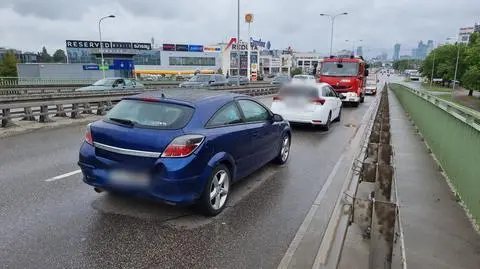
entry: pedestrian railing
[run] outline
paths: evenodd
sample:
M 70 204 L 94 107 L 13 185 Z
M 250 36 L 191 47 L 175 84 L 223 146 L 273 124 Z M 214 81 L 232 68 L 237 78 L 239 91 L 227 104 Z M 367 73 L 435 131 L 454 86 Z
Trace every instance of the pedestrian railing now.
M 145 90 L 135 90 L 133 91 L 115 91 L 89 92 L 79 92 L 36 94 L 17 96 L 3 96 L 0 98 L 1 122 L 1 127 L 9 127 L 15 125 L 14 119 L 19 119 L 31 121 L 36 121 L 38 116 L 38 122 L 52 122 L 51 115 L 63 117 L 79 118 L 81 113 L 102 115 L 116 103 L 125 97 L 145 92 Z M 231 92 L 254 96 L 268 95 L 277 93 L 279 89 L 278 86 L 254 87 L 246 88 L 245 86 L 242 88 L 237 87 L 221 88 Z M 174 91 L 177 89 L 168 89 L 163 92 L 168 95 L 169 91 Z
M 430 149 L 438 160 L 442 168 L 448 176 L 451 184 L 457 192 L 458 198 L 462 200 L 469 211 L 476 220 L 477 224 L 480 223 L 480 118 L 480 114 L 456 104 L 441 99 L 425 91 L 413 89 L 400 84 L 391 83 L 389 87 L 394 93 L 413 121 Z

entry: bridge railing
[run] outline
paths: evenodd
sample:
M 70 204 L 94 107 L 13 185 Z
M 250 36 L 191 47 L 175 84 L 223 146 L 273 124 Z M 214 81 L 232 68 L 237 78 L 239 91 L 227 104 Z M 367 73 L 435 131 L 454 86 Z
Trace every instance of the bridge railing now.
M 388 86 L 394 93 L 417 127 L 419 131 L 424 138 L 426 143 L 435 156 L 448 177 L 452 186 L 456 192 L 457 198 L 461 199 L 478 224 L 480 223 L 480 113 L 471 110 L 460 106 L 451 102 L 443 100 L 424 91 L 420 90 L 412 89 L 403 85 L 392 83 Z
M 125 97 L 145 92 L 145 90 L 136 90 L 134 91 L 115 91 L 89 92 L 43 94 L 20 96 L 4 96 L 0 99 L 1 123 L 1 127 L 9 127 L 15 125 L 14 119 L 20 119 L 32 121 L 36 121 L 38 116 L 38 122 L 52 122 L 51 115 L 63 117 L 79 118 L 81 113 L 102 115 L 116 103 Z M 258 96 L 274 94 L 278 92 L 279 86 L 270 86 L 242 87 L 244 88 L 235 87 L 223 88 L 223 90 L 253 96 Z M 164 93 L 168 95 L 169 91 L 174 91 L 177 89 L 167 89 Z

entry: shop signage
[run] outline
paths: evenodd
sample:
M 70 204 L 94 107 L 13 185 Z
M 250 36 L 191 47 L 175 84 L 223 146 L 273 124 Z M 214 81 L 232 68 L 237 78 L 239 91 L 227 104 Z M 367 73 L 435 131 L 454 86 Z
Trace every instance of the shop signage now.
M 89 64 L 91 65 L 83 65 L 83 70 L 99 70 L 99 65 Z
M 69 48 L 83 48 L 100 49 L 103 46 L 103 48 L 108 49 L 112 48 L 115 49 L 124 49 L 147 50 L 151 50 L 151 44 L 149 43 L 143 43 L 121 42 L 116 42 L 104 41 L 102 42 L 102 46 L 101 45 L 100 41 L 93 41 L 73 40 L 66 40 L 66 47 Z

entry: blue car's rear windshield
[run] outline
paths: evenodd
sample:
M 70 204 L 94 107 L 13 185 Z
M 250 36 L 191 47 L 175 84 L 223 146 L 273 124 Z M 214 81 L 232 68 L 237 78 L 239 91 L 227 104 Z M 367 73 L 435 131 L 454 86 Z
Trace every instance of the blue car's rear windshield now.
M 110 110 L 106 116 L 106 120 L 112 122 L 140 127 L 160 129 L 181 129 L 189 122 L 194 112 L 194 108 L 182 105 L 162 102 L 150 102 L 139 100 L 122 100 Z

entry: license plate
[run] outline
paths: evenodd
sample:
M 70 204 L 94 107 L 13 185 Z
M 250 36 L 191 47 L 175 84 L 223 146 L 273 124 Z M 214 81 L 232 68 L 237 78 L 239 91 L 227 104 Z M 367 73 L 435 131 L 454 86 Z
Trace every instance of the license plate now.
M 348 101 L 355 101 L 355 98 L 349 98 Z
M 148 185 L 149 183 L 149 176 L 145 173 L 119 170 L 115 170 L 110 172 L 110 183 L 114 185 L 126 186 L 135 187 L 144 187 Z

